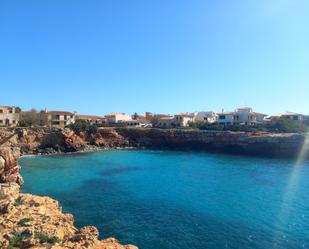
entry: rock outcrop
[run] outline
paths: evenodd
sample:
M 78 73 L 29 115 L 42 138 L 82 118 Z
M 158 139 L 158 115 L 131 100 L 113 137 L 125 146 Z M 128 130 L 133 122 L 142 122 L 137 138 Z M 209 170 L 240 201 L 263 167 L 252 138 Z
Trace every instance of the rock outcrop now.
M 41 129 L 24 129 L 15 131 L 0 130 L 0 249 L 7 249 L 23 248 L 44 249 L 137 249 L 137 247 L 132 245 L 121 245 L 115 238 L 110 238 L 103 240 L 98 240 L 99 233 L 97 228 L 90 226 L 77 229 L 74 225 L 74 220 L 72 215 L 63 213 L 58 202 L 48 197 L 42 197 L 29 194 L 20 193 L 19 189 L 23 182 L 22 178 L 19 173 L 19 169 L 18 160 L 21 155 L 29 154 L 71 152 L 82 151 L 94 149 L 100 146 L 105 147 L 124 146 L 128 144 L 121 136 L 114 132 L 109 133 L 106 137 L 104 132 L 96 134 L 86 137 L 84 133 L 76 134 L 69 129 L 59 130 Z
M 137 249 L 137 247 L 130 245 L 121 245 L 116 239 L 112 238 L 104 240 L 98 240 L 99 232 L 95 227 L 89 226 L 78 229 L 73 225 L 74 220 L 72 214 L 63 214 L 59 203 L 51 198 L 19 193 L 19 185 L 15 183 L 8 183 L 6 184 L 1 184 L 0 193 L 0 248 L 7 249 L 19 248 L 54 249 L 113 249 Z
M 286 157 L 293 158 L 298 156 L 304 144 L 306 137 L 304 134 L 275 133 L 259 132 L 254 133 L 250 132 L 213 131 L 192 130 L 184 129 L 137 129 L 117 128 L 116 131 L 124 137 L 129 142 L 129 146 L 136 147 L 140 147 L 156 149 L 184 149 L 210 151 L 225 153 L 233 153 L 253 155 L 279 157 L 281 158 Z M 309 158 L 309 151 L 306 156 Z

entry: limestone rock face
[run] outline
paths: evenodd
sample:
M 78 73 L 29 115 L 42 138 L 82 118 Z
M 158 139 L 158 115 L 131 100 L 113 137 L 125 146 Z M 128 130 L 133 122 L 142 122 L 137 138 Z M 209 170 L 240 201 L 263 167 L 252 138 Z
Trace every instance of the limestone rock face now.
M 19 169 L 18 160 L 20 155 L 20 151 L 19 148 L 15 147 L 0 147 L 0 183 L 10 182 L 14 182 L 19 184 L 21 185 L 23 184 L 23 180 L 20 174 L 19 173 Z
M 99 133 L 88 136 L 83 133 L 77 134 L 68 129 L 31 128 L 32 129 L 22 129 L 15 132 L 7 130 L 0 130 L 0 248 L 7 249 L 25 248 L 42 249 L 132 249 L 138 248 L 131 245 L 123 246 L 117 240 L 112 238 L 100 241 L 98 239 L 99 233 L 96 227 L 90 226 L 77 229 L 74 225 L 74 220 L 72 214 L 63 214 L 58 202 L 48 197 L 42 197 L 29 194 L 23 194 L 19 193 L 19 189 L 23 182 L 22 178 L 19 173 L 19 169 L 18 160 L 21 155 L 28 154 L 70 152 L 82 151 L 94 149 L 100 146 L 107 148 L 115 146 L 122 146 L 126 144 L 123 138 L 115 133 L 109 136 L 108 133 Z
M 63 214 L 58 202 L 48 197 L 42 197 L 29 194 L 20 194 L 18 184 L 6 184 L 2 186 L 2 193 L 5 193 L 0 201 L 0 248 L 6 248 L 10 245 L 13 248 L 70 249 L 68 248 L 81 249 L 137 249 L 137 247 L 129 245 L 125 246 L 121 245 L 116 239 L 108 239 L 100 241 L 98 239 L 99 233 L 96 227 L 90 226 L 78 229 L 73 225 L 74 221 L 72 214 Z

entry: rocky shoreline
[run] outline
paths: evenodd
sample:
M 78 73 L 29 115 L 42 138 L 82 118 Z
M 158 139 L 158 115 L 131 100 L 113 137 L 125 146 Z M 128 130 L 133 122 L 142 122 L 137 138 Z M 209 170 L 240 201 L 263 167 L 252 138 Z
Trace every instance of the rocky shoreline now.
M 0 248 L 45 248 L 62 249 L 66 248 L 87 249 L 132 249 L 137 247 L 131 245 L 123 246 L 114 238 L 98 241 L 98 230 L 94 227 L 86 227 L 79 229 L 74 227 L 72 215 L 62 213 L 58 202 L 48 197 L 42 197 L 20 193 L 18 188 L 24 183 L 19 171 L 18 160 L 20 156 L 27 155 L 69 153 L 120 148 L 179 149 L 199 150 L 252 155 L 294 158 L 298 156 L 306 140 L 306 136 L 302 134 L 276 134 L 266 133 L 224 132 L 176 129 L 165 130 L 159 129 L 109 128 L 100 129 L 94 133 L 88 134 L 83 132 L 77 133 L 69 129 L 29 128 L 30 129 L 0 130 Z M 305 156 L 309 159 L 309 152 Z
M 78 229 L 74 226 L 74 220 L 72 214 L 63 214 L 58 202 L 48 197 L 37 196 L 29 194 L 20 193 L 20 186 L 24 183 L 19 171 L 18 158 L 23 155 L 50 154 L 89 151 L 101 148 L 97 145 L 93 145 L 81 134 L 78 136 L 69 130 L 52 130 L 40 128 L 41 129 L 23 129 L 15 132 L 8 130 L 0 130 L 0 240 L 0 248 L 7 249 L 23 248 L 48 249 L 137 249 L 137 247 L 132 245 L 122 245 L 119 241 L 114 238 L 110 238 L 103 240 L 98 240 L 99 233 L 96 227 L 89 226 Z M 119 146 L 117 139 L 110 134 L 102 148 L 112 146 Z

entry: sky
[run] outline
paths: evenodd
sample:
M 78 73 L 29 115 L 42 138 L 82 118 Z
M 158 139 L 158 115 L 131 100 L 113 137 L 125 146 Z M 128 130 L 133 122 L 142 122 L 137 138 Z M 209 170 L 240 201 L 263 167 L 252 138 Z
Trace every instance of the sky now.
M 232 0 L 89 0 L 0 0 L 0 105 L 14 105 L 26 109 L 34 108 L 40 109 L 75 111 L 82 114 L 92 114 L 103 115 L 109 112 L 142 113 L 146 111 L 157 113 L 169 113 L 203 111 L 231 111 L 239 107 L 250 106 L 256 111 L 270 114 L 288 111 L 294 111 L 309 114 L 309 0 Z

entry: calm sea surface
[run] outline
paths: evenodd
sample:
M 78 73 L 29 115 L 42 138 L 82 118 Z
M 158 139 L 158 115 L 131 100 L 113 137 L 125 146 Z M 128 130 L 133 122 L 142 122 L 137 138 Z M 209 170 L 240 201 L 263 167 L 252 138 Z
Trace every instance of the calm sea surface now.
M 283 248 L 290 249 L 309 248 L 309 162 L 297 165 L 292 161 L 190 152 L 146 151 L 125 150 L 88 153 L 74 155 L 27 157 L 21 158 L 22 174 L 25 180 L 23 191 L 41 195 L 48 195 L 60 201 L 64 211 L 74 214 L 77 226 L 94 225 L 98 227 L 102 238 L 113 236 L 117 238 L 123 243 L 133 243 L 144 249 L 210 249 L 233 248 Z

